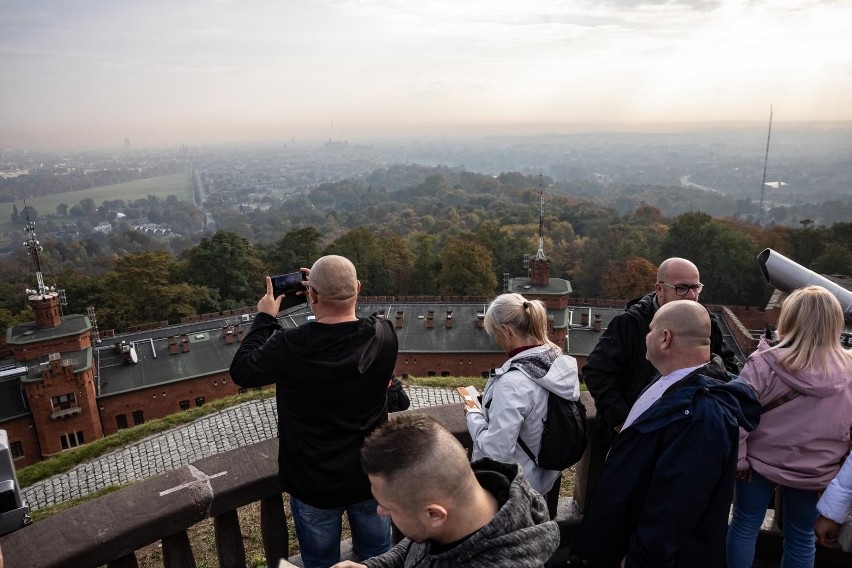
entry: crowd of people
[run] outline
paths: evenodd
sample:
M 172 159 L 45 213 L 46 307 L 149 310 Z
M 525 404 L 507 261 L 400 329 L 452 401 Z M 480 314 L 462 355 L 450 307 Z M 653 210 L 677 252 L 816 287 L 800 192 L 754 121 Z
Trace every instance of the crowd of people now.
M 654 291 L 632 302 L 607 327 L 581 372 L 598 409 L 589 458 L 588 500 L 571 556 L 579 565 L 606 567 L 636 566 L 751 567 L 757 534 L 776 486 L 784 498 L 782 568 L 813 566 L 816 542 L 835 547 L 852 538 L 841 527 L 852 510 L 852 459 L 848 459 L 852 422 L 852 354 L 839 346 L 844 314 L 837 299 L 823 288 L 810 286 L 792 293 L 781 308 L 776 341 L 764 340 L 741 369 L 732 351 L 725 346 L 714 315 L 697 302 L 703 288 L 697 266 L 685 259 L 671 258 L 660 264 Z M 245 387 L 276 383 L 280 437 L 279 478 L 288 495 L 304 567 L 547 567 L 561 540 L 555 518 L 561 472 L 540 466 L 538 457 L 551 399 L 579 400 L 581 376 L 576 361 L 548 338 L 546 306 L 515 293 L 498 296 L 486 310 L 484 327 L 508 360 L 489 377 L 478 405 L 466 406 L 466 422 L 472 441 L 472 458 L 451 433 L 423 413 L 403 413 L 388 421 L 389 394 L 398 347 L 394 326 L 382 317 L 357 318 L 355 307 L 360 286 L 353 263 L 335 255 L 319 258 L 306 273 L 305 288 L 297 292 L 310 305 L 315 318 L 298 328 L 282 329 L 276 321 L 283 297 L 274 295 L 269 277 L 255 320 L 230 366 L 234 383 Z M 356 562 L 339 560 L 343 512 L 348 516 Z M 405 537 L 391 548 L 391 522 Z

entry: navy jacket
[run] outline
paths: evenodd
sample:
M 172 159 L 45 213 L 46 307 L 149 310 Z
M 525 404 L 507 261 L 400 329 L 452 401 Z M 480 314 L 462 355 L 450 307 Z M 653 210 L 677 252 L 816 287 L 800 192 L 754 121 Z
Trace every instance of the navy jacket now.
M 230 373 L 235 383 L 246 388 L 275 383 L 279 426 L 279 477 L 283 490 L 311 506 L 321 508 L 335 508 L 367 500 L 372 497 L 369 480 L 360 465 L 360 449 L 365 438 L 376 428 L 387 420 L 386 392 L 396 362 L 398 342 L 393 325 L 386 319 L 373 316 L 350 322 L 325 324 L 313 321 L 293 329 L 282 329 L 275 318 L 259 312 L 232 361 Z
M 594 399 L 597 411 L 596 427 L 612 432 L 612 428 L 623 423 L 637 398 L 659 373 L 646 358 L 645 337 L 648 333 L 651 321 L 657 308 L 654 301 L 655 293 L 653 292 L 626 304 L 625 312 L 614 317 L 601 336 L 597 345 L 589 355 L 582 371 L 583 379 Z M 738 374 L 740 367 L 733 352 L 724 345 L 722 334 L 716 322 L 716 316 L 711 313 L 711 352 L 721 357 L 727 371 Z M 604 439 L 611 439 L 611 435 Z
M 752 389 L 740 379 L 732 377 L 714 364 L 708 364 L 694 371 L 673 386 L 629 427 L 616 437 L 589 502 L 573 553 L 588 560 L 590 566 L 617 567 L 625 556 L 627 567 L 648 567 L 719 568 L 724 558 L 725 537 L 736 472 L 739 426 L 751 432 L 760 419 L 760 405 Z

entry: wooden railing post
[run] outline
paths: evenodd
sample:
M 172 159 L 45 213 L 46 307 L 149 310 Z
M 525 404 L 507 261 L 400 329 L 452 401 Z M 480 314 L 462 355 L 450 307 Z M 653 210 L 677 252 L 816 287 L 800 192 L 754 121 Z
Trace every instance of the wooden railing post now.
M 286 516 L 284 511 L 283 496 L 279 493 L 261 500 L 261 533 L 268 567 L 273 568 L 277 567 L 280 559 L 287 559 L 289 555 L 289 537 Z
M 162 539 L 163 560 L 165 568 L 196 568 L 196 564 L 187 533 L 185 530 Z
M 233 510 L 214 517 L 214 528 L 216 545 L 220 568 L 244 568 L 246 565 L 245 548 L 243 542 L 237 510 Z

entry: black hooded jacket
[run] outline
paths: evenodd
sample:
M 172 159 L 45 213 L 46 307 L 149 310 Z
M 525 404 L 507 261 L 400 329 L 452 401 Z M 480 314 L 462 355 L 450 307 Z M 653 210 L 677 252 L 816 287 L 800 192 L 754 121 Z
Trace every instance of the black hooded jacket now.
M 231 363 L 230 374 L 235 383 L 244 387 L 256 387 L 275 383 L 279 425 L 279 477 L 283 490 L 309 505 L 320 508 L 333 508 L 364 501 L 372 497 L 368 478 L 361 469 L 359 453 L 364 440 L 372 431 L 387 420 L 386 392 L 397 359 L 398 343 L 393 325 L 387 320 L 374 315 L 357 321 L 329 324 L 309 322 L 294 329 L 283 330 L 274 317 L 259 313 Z
M 597 412 L 596 424 L 600 429 L 609 431 L 624 422 L 633 404 L 648 384 L 658 375 L 657 371 L 646 358 L 645 338 L 649 331 L 649 327 L 657 308 L 654 300 L 657 293 L 653 292 L 627 303 L 624 312 L 612 319 L 582 368 L 583 379 L 594 399 Z M 727 371 L 735 374 L 739 373 L 739 365 L 732 351 L 724 345 L 722 334 L 716 322 L 716 317 L 711 313 L 711 352 L 721 357 Z

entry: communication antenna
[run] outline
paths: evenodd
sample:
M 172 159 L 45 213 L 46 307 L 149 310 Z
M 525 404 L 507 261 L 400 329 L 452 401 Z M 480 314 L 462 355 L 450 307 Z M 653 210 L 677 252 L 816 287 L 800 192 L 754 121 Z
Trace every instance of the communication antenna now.
M 770 109 L 770 114 L 766 148 L 762 182 L 761 187 L 760 212 L 760 218 L 762 219 L 764 215 L 764 199 L 766 183 L 766 176 L 771 133 L 773 113 L 773 108 L 771 104 Z
M 539 247 L 536 256 L 536 260 L 546 260 L 543 248 L 544 243 L 543 230 L 543 191 L 542 187 L 543 175 L 544 174 L 540 173 L 540 182 L 539 186 L 540 194 L 540 208 L 539 231 Z
M 43 297 L 47 294 L 48 290 L 44 282 L 42 273 L 39 253 L 43 251 L 43 247 L 37 239 L 35 231 L 35 222 L 29 219 L 28 210 L 24 199 L 24 210 L 27 218 L 25 231 L 28 236 L 26 241 L 22 245 L 27 248 L 29 256 L 32 256 L 36 272 L 37 282 L 38 286 L 36 291 L 38 295 Z

